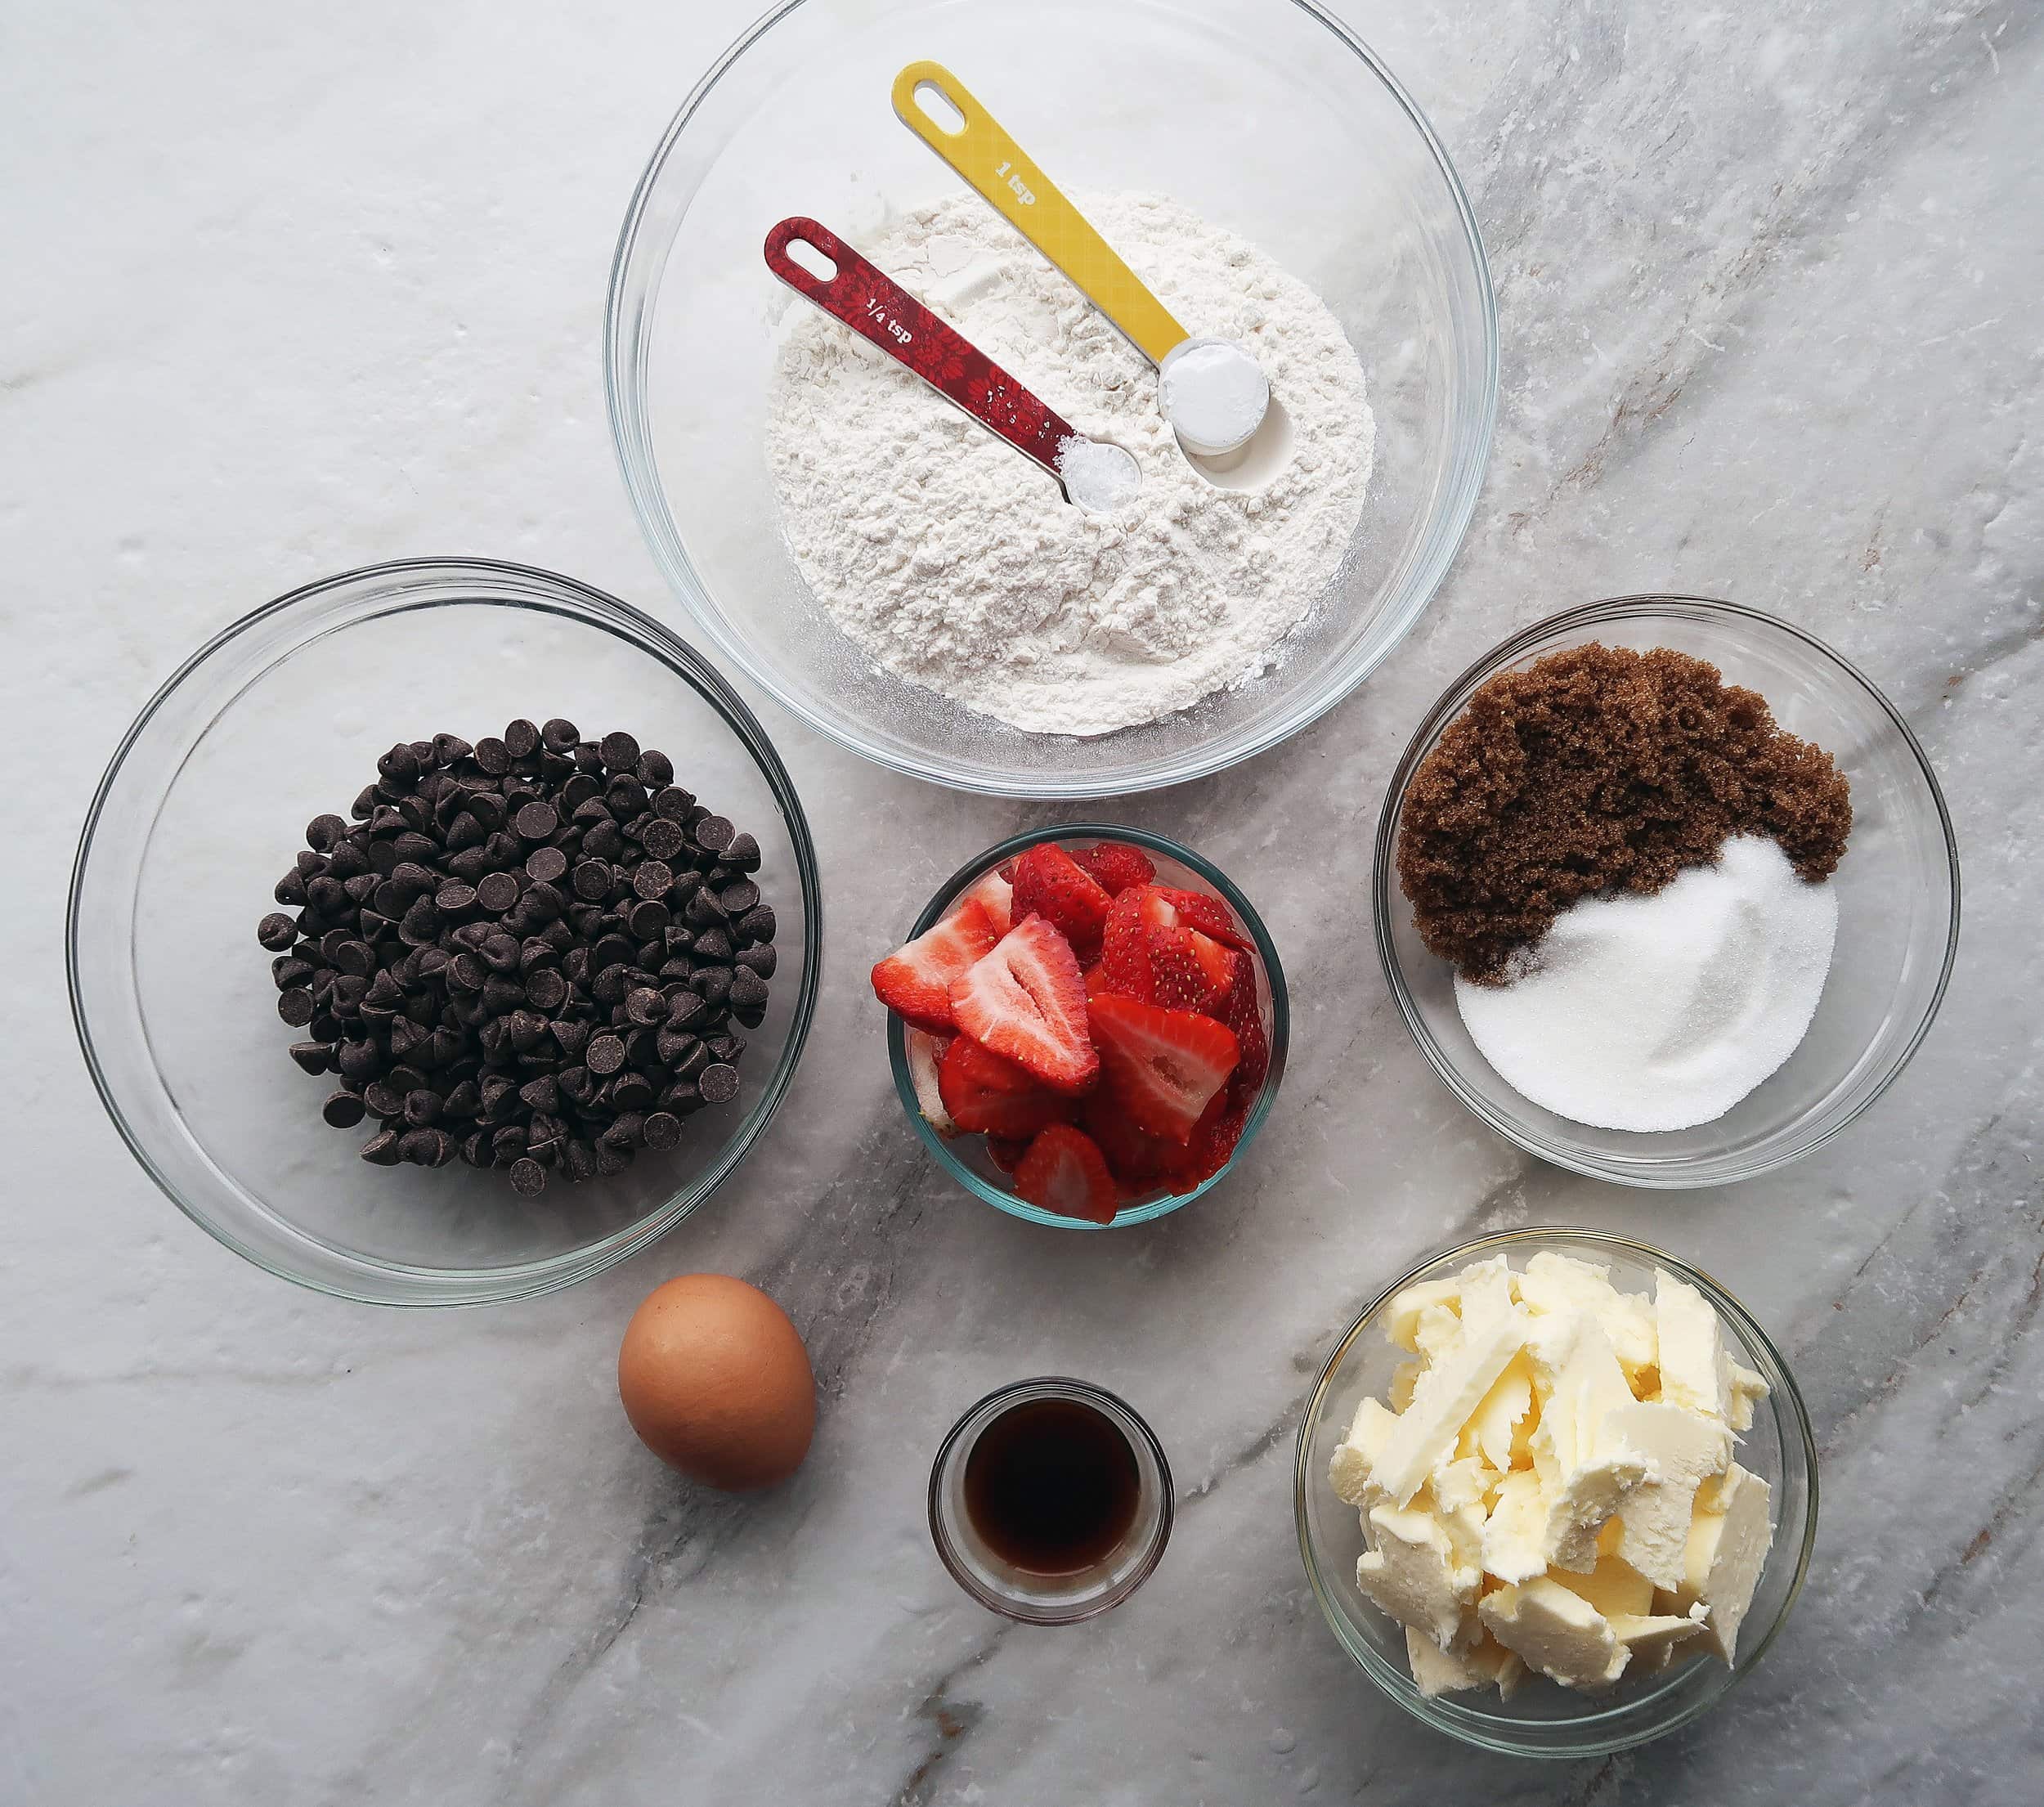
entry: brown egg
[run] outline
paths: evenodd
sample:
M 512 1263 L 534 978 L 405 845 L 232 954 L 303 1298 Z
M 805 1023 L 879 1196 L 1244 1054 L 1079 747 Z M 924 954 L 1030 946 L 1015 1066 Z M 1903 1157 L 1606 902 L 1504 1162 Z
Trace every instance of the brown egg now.
M 626 1329 L 618 1360 L 618 1388 L 626 1415 L 639 1438 L 662 1460 L 693 1479 L 730 1491 L 767 1486 L 785 1479 L 800 1465 L 810 1444 L 815 1418 L 814 1384 L 805 1346 L 789 1317 L 771 1298 L 741 1280 L 714 1274 L 692 1274 L 671 1280 L 653 1291 L 638 1308 Z

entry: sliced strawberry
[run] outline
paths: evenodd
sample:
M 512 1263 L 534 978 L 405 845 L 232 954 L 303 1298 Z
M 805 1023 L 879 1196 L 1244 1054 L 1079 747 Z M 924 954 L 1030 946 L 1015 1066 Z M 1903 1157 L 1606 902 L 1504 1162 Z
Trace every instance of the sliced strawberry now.
M 997 939 L 1007 933 L 1012 924 L 1012 887 L 1008 879 L 998 870 L 986 873 L 964 893 L 964 900 L 977 901 L 984 910 Z
M 1067 1124 L 1048 1127 L 1034 1138 L 1013 1175 L 1017 1195 L 1038 1208 L 1062 1216 L 1104 1224 L 1112 1222 L 1119 1205 L 1119 1192 L 1100 1149 L 1084 1132 Z
M 939 1135 L 948 1138 L 958 1133 L 958 1126 L 944 1106 L 938 1072 L 951 1040 L 911 1026 L 905 1032 L 907 1060 L 922 1116 Z
M 1164 1008 L 1204 1011 L 1214 996 L 1213 984 L 1194 944 L 1206 939 L 1181 926 L 1150 930 L 1146 945 L 1152 980 L 1146 1000 Z M 1222 953 L 1217 944 L 1208 940 L 1206 944 Z
M 1074 1095 L 1085 1091 L 1097 1078 L 1100 1063 L 1089 1033 L 1083 978 L 1070 945 L 1051 923 L 1039 915 L 1026 917 L 951 986 L 951 1002 L 957 1025 L 987 1047 L 1017 1063 L 1055 1090 Z
M 1017 922 L 1032 913 L 1042 917 L 1064 935 L 1082 962 L 1088 964 L 1099 951 L 1102 930 L 1111 900 L 1105 891 L 1057 845 L 1042 842 L 1027 850 L 1018 859 L 1013 881 L 1012 917 Z
M 1175 1143 L 1149 1134 L 1131 1119 L 1109 1087 L 1097 1087 L 1082 1104 L 1079 1123 L 1102 1150 L 1109 1168 L 1126 1195 L 1132 1196 L 1152 1189 L 1172 1173 L 1184 1157 Z
M 1104 989 L 1145 1002 L 1154 1002 L 1155 983 L 1150 960 L 1150 942 L 1154 930 L 1176 926 L 1177 912 L 1159 887 L 1141 885 L 1124 890 L 1113 899 L 1104 927 L 1100 963 Z
M 1230 996 L 1235 986 L 1239 971 L 1247 964 L 1248 957 L 1214 940 L 1196 930 L 1186 930 L 1191 939 L 1193 951 L 1209 989 L 1208 1014 L 1219 1015 L 1218 1006 Z
M 1148 884 L 1155 879 L 1155 866 L 1141 850 L 1126 843 L 1106 841 L 1076 853 L 1073 858 L 1111 896 L 1132 886 Z
M 970 1037 L 961 1035 L 953 1041 L 937 1073 L 941 1105 L 958 1129 L 1024 1140 L 1069 1114 L 1070 1105 L 1018 1065 L 984 1047 Z
M 1089 999 L 1111 989 L 1105 962 L 1096 962 L 1094 966 L 1086 970 L 1084 975 L 1085 992 Z
M 1090 1001 L 1091 1026 L 1107 1083 L 1136 1123 L 1150 1132 L 1185 1144 L 1202 1114 L 1239 1063 L 1235 1035 L 1222 1024 L 1194 1012 L 1163 1008 L 1109 993 Z
M 1003 1173 L 1013 1175 L 1033 1138 L 1015 1138 L 988 1135 L 984 1141 L 989 1159 Z
M 1248 938 L 1237 923 L 1227 906 L 1219 899 L 1208 894 L 1159 886 L 1162 895 L 1174 907 L 1181 922 L 1231 948 L 1246 950 L 1251 946 Z
M 1236 1035 L 1240 1059 L 1230 1087 L 1237 1097 L 1251 1100 L 1263 1084 L 1269 1070 L 1270 1046 L 1257 998 L 1255 972 L 1249 955 L 1236 954 L 1237 969 L 1232 984 L 1213 1011 Z
M 1232 1085 L 1217 1093 L 1202 1115 L 1173 1166 L 1171 1188 L 1176 1192 L 1189 1192 L 1219 1172 L 1230 1159 L 1245 1125 L 1248 1106 Z
M 971 901 L 876 965 L 871 972 L 873 989 L 884 1005 L 911 1024 L 934 1032 L 948 1033 L 956 1027 L 949 997 L 951 985 L 994 947 L 1000 939 L 982 905 Z

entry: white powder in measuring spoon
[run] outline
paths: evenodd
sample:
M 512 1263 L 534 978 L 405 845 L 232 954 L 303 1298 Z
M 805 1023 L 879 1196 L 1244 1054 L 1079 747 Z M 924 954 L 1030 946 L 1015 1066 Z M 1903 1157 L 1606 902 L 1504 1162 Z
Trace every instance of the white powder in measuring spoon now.
M 803 578 L 825 614 L 876 665 L 970 708 L 1029 731 L 1092 735 L 1154 720 L 1271 667 L 1285 638 L 1329 592 L 1360 517 L 1375 438 L 1360 366 L 1338 321 L 1316 294 L 1252 244 L 1164 200 L 1117 195 L 1075 197 L 1116 249 L 1188 327 L 1246 347 L 1284 401 L 1295 439 L 1289 461 L 1259 492 L 1220 490 L 1190 464 L 1159 406 L 1156 372 L 1070 285 L 975 195 L 910 213 L 861 242 L 859 249 L 939 312 L 1079 430 L 1132 452 L 1141 472 L 1136 495 L 1096 513 L 1069 504 L 1051 478 L 845 328 L 802 302 L 791 304 L 769 401 L 768 449 L 789 545 Z
M 1071 503 L 1090 512 L 1097 513 L 1121 507 L 1136 497 L 1141 482 L 1140 467 L 1132 456 L 1118 446 L 1078 437 L 1065 439 L 1057 449 L 1056 466 Z
M 1479 985 L 1457 976 L 1455 992 L 1463 1020 L 1479 1051 L 1504 1080 L 1532 1102 L 1581 1124 L 1623 1131 L 1658 1132 L 1692 1127 L 1719 1117 L 1787 1060 L 1807 1032 L 1827 980 L 1836 934 L 1838 902 L 1831 886 L 1803 881 L 1773 839 L 1747 835 L 1727 841 L 1716 865 L 1687 869 L 1657 893 L 1589 897 L 1565 909 L 1525 958 L 1525 971 L 1504 985 Z

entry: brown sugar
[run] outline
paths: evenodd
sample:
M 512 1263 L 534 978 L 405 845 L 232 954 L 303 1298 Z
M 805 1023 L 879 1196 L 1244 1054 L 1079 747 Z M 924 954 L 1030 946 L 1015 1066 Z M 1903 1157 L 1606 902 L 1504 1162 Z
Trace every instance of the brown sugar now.
M 1688 866 L 1712 863 L 1727 838 L 1751 833 L 1774 837 L 1803 878 L 1821 881 L 1836 870 L 1852 824 L 1849 786 L 1828 753 L 1780 729 L 1759 693 L 1724 684 L 1714 666 L 1666 648 L 1641 652 L 1594 643 L 1548 655 L 1525 670 L 1501 673 L 1484 683 L 1419 766 L 1406 791 L 1396 850 L 1397 873 L 1427 947 L 1476 982 L 1500 980 L 1513 953 L 1540 939 L 1560 912 L 1584 897 L 1605 891 L 1655 892 Z

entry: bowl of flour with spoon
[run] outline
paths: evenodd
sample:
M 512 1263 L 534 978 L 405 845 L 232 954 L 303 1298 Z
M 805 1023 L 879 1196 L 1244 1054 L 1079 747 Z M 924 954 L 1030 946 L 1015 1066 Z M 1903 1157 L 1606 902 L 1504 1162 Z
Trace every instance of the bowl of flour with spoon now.
M 1136 458 L 1141 482 L 1117 508 L 1073 508 L 1056 485 L 842 325 L 809 308 L 794 312 L 776 373 L 767 443 L 787 540 L 828 619 L 880 666 L 970 708 L 1030 733 L 1093 736 L 1153 722 L 1268 666 L 1291 630 L 1330 588 L 1362 512 L 1376 437 L 1362 367 L 1338 322 L 1318 296 L 1248 242 L 1161 197 L 1088 194 L 1078 204 L 1177 315 L 1249 347 L 1271 379 L 1292 427 L 1289 457 L 1255 491 L 1221 487 L 1186 457 L 1160 408 L 1149 362 L 978 196 L 966 195 L 911 213 L 861 245 L 869 257 L 1092 437 L 1111 440 Z
M 688 633 L 812 726 L 894 770 L 967 789 L 1042 799 L 1126 793 L 1217 771 L 1281 741 L 1352 692 L 1410 630 L 1444 577 L 1476 504 L 1495 408 L 1495 320 L 1479 238 L 1446 155 L 1389 72 L 1341 25 L 1293 0 L 1183 0 L 1164 14 L 1127 0 L 1041 0 L 1021 34 L 1008 10 L 975 0 L 800 0 L 746 35 L 682 107 L 633 198 L 615 266 L 605 332 L 610 419 L 630 500 Z M 1163 416 L 1158 370 L 892 114 L 887 97 L 904 64 L 936 56 L 1017 132 L 1190 334 L 1244 347 L 1270 383 L 1271 416 L 1244 454 L 1195 466 Z M 1076 507 L 1060 485 L 786 291 L 759 255 L 766 229 L 792 213 L 817 217 L 956 325 L 1087 437 L 1134 459 L 1139 478 L 1125 500 Z

